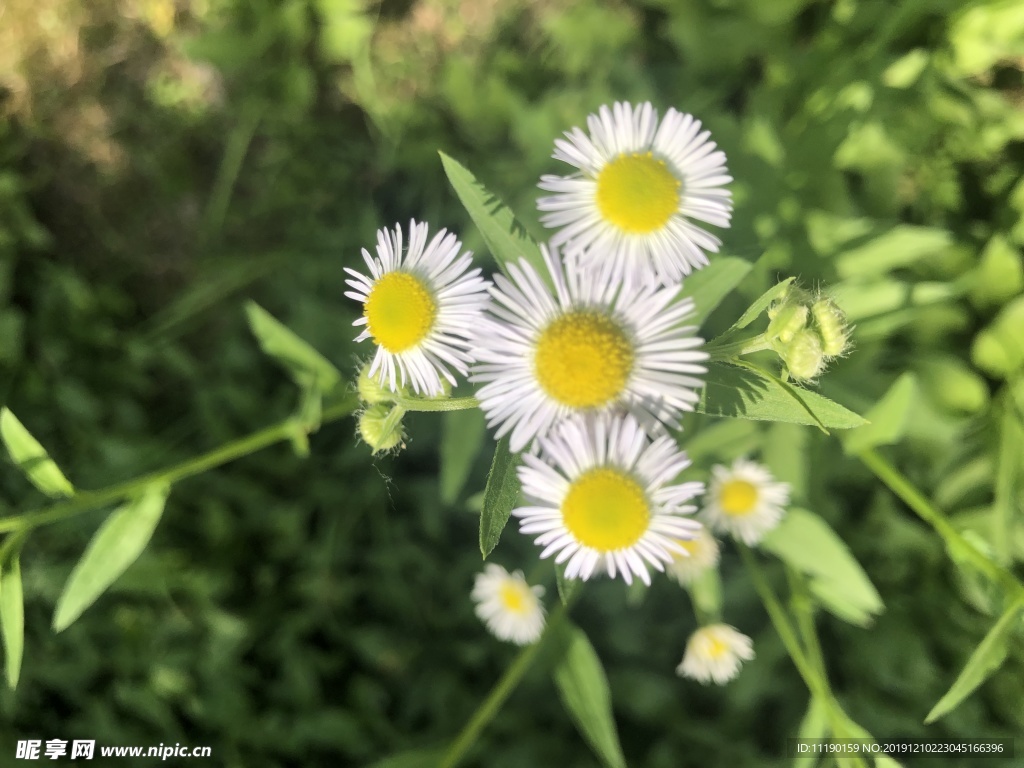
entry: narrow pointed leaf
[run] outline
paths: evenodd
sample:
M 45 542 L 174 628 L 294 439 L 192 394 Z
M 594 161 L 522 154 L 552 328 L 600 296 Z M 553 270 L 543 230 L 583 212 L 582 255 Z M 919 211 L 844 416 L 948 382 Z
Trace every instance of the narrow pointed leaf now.
M 936 704 L 924 720 L 927 725 L 947 714 L 954 709 L 1004 663 L 1008 650 L 1008 642 L 1015 630 L 1019 630 L 1024 609 L 1024 600 L 1017 600 L 1003 614 L 974 651 L 956 680 L 948 691 Z
M 451 504 L 457 499 L 468 477 L 486 434 L 485 417 L 480 409 L 465 409 L 445 413 L 442 422 L 440 485 L 441 498 L 444 503 Z
M 548 274 L 539 247 L 500 199 L 490 192 L 474 177 L 472 173 L 457 161 L 441 151 L 440 157 L 448 179 L 464 207 L 479 230 L 492 255 L 501 269 L 505 271 L 507 264 L 516 262 L 524 258 L 537 269 L 542 278 Z
M 150 540 L 163 512 L 168 492 L 164 486 L 150 486 L 140 496 L 115 510 L 99 528 L 72 572 L 57 603 L 53 620 L 54 631 L 60 632 L 76 620 L 140 555 Z
M 705 378 L 706 383 L 701 400 L 695 408 L 699 412 L 712 415 L 759 420 L 784 422 L 839 429 L 846 429 L 862 425 L 867 422 L 857 414 L 813 391 L 792 387 L 799 395 L 799 400 L 778 381 L 752 368 L 712 362 L 707 364 L 708 372 Z
M 761 548 L 774 554 L 796 570 L 810 577 L 810 590 L 828 610 L 844 620 L 861 625 L 870 623 L 874 615 L 880 613 L 884 608 L 881 598 L 868 577 L 840 537 L 819 516 L 801 508 L 791 508 L 778 526 L 761 541 Z
M 0 437 L 12 459 L 39 490 L 52 497 L 74 495 L 74 488 L 41 445 L 29 432 L 9 409 L 5 407 L 0 411 Z
M 24 643 L 24 615 L 22 583 L 19 556 L 15 553 L 7 563 L 0 570 L 0 628 L 2 632 L 5 657 L 5 670 L 8 686 L 12 689 L 17 687 L 22 663 Z
M 262 350 L 285 368 L 298 385 L 304 388 L 316 386 L 322 393 L 328 393 L 341 382 L 342 378 L 339 372 L 332 364 L 310 345 L 256 303 L 249 301 L 245 307 L 249 325 Z
M 506 435 L 497 444 L 487 480 L 480 520 L 480 549 L 485 559 L 496 546 L 518 498 L 520 486 L 516 470 L 520 458 L 509 450 L 509 439 Z
M 749 273 L 753 265 L 744 259 L 733 257 L 714 257 L 708 266 L 694 272 L 683 280 L 682 295 L 694 299 L 696 310 L 694 316 L 687 321 L 699 326 L 732 290 L 738 286 Z
M 733 325 L 729 332 L 740 330 L 748 326 L 755 320 L 777 299 L 786 293 L 795 279 L 791 277 L 780 282 L 770 288 L 756 300 L 750 306 Z
M 554 676 L 562 701 L 578 729 L 595 753 L 608 768 L 625 768 L 626 762 L 622 752 L 612 712 L 611 699 L 607 678 L 600 660 L 586 636 L 580 629 L 573 627 L 565 654 L 555 670 Z
M 864 415 L 869 423 L 851 431 L 844 436 L 843 442 L 845 451 L 852 455 L 867 449 L 883 445 L 891 445 L 899 441 L 906 431 L 912 407 L 919 394 L 919 389 L 915 375 L 908 372 L 900 376 L 881 399 Z

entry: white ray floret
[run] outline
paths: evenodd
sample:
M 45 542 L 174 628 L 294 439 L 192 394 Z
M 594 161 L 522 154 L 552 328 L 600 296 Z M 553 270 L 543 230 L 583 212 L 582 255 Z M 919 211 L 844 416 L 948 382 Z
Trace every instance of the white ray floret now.
M 546 590 L 541 586 L 531 586 L 527 584 L 522 572 L 518 570 L 511 574 L 498 564 L 488 564 L 483 572 L 476 576 L 471 596 L 476 603 L 476 614 L 497 638 L 520 645 L 526 645 L 535 642 L 542 634 L 545 622 L 545 610 L 540 600 Z
M 725 154 L 716 148 L 700 121 L 671 107 L 659 122 L 657 112 L 649 102 L 635 106 L 620 102 L 587 116 L 589 134 L 576 127 L 555 142 L 554 157 L 578 169 L 570 176 L 544 175 L 539 188 L 555 194 L 538 199 L 544 225 L 557 230 L 550 242 L 565 246 L 568 255 L 585 266 L 600 266 L 612 281 L 673 283 L 708 263 L 706 252 L 717 252 L 722 242 L 697 222 L 726 228 L 730 225 L 732 204 Z
M 712 477 L 703 505 L 702 518 L 713 529 L 726 533 L 748 545 L 755 545 L 782 520 L 789 498 L 789 484 L 782 482 L 776 482 L 767 467 L 740 457 L 729 467 L 717 465 L 712 468 Z
M 704 684 L 711 682 L 722 685 L 737 676 L 743 662 L 755 658 L 751 639 L 731 626 L 723 624 L 716 624 L 703 627 L 695 631 L 689 639 L 683 659 L 676 670 L 678 675 L 696 680 Z
M 489 282 L 480 276 L 481 269 L 471 269 L 472 253 L 461 253 L 462 243 L 443 228 L 428 241 L 428 225 L 410 221 L 408 250 L 403 252 L 403 232 L 398 224 L 391 231 L 383 229 L 377 231 L 376 258 L 363 248 L 362 253 L 369 275 L 345 267 L 351 278 L 345 282 L 352 289 L 344 294 L 363 304 L 363 315 L 352 324 L 365 327 L 355 341 L 370 339 L 378 346 L 368 374 L 395 393 L 408 385 L 417 393 L 432 396 L 444 394 L 443 378 L 453 386 L 457 383 L 452 371 L 466 376 L 468 364 L 472 362 L 468 339 L 489 301 L 487 293 Z
M 565 563 L 565 578 L 585 580 L 600 572 L 632 582 L 634 576 L 650 584 L 649 567 L 661 572 L 681 548 L 677 541 L 692 539 L 702 527 L 688 516 L 697 509 L 688 503 L 704 491 L 702 482 L 674 483 L 676 476 L 691 463 L 669 435 L 650 440 L 634 417 L 627 414 L 601 414 L 571 417 L 547 437 L 540 440 L 540 455 L 525 454 L 518 472 L 527 505 L 513 510 L 523 534 L 536 535 L 535 543 L 543 548 L 541 559 L 555 554 L 555 563 Z
M 557 251 L 541 246 L 553 290 L 526 260 L 508 266 L 510 278 L 496 274 L 489 314 L 478 324 L 474 352 L 478 362 L 471 368 L 471 380 L 482 385 L 477 394 L 490 426 L 498 425 L 497 438 L 510 433 L 511 450 L 519 452 L 570 414 L 626 409 L 635 415 L 649 433 L 657 433 L 662 424 L 675 425 L 682 411 L 692 410 L 699 396 L 707 353 L 700 349 L 704 341 L 695 335 L 697 327 L 685 324 L 695 310 L 692 299 L 677 299 L 681 286 L 619 286 L 602 282 L 592 273 L 562 268 Z
M 667 566 L 667 574 L 683 585 L 688 585 L 705 572 L 717 566 L 720 556 L 720 547 L 716 539 L 705 527 L 700 530 L 695 538 L 691 540 L 681 540 L 677 542 L 684 552 L 674 553 L 672 562 Z

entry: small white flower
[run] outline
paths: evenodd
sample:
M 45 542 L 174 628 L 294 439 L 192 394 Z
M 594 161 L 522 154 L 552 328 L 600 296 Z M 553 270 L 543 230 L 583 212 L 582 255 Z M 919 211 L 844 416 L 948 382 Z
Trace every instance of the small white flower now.
M 707 494 L 704 499 L 703 514 L 704 520 L 715 530 L 727 533 L 749 545 L 755 545 L 771 530 L 777 526 L 783 516 L 789 500 L 789 484 L 775 481 L 768 469 L 756 463 L 741 458 L 736 460 L 731 468 L 719 465 L 712 468 L 712 477 Z
M 472 263 L 472 255 L 469 251 L 460 256 L 461 242 L 443 228 L 427 243 L 428 225 L 410 221 L 408 250 L 403 255 L 403 232 L 397 224 L 392 232 L 382 229 L 377 232 L 376 259 L 363 248 L 362 255 L 371 276 L 344 268 L 354 278 L 345 281 L 352 289 L 344 294 L 363 304 L 363 315 L 352 324 L 366 326 L 355 341 L 373 340 L 378 346 L 368 373 L 395 392 L 408 382 L 416 393 L 433 396 L 444 394 L 441 376 L 454 386 L 456 382 L 450 368 L 465 376 L 471 360 L 468 338 L 488 303 L 487 288 L 490 284 L 480 276 L 480 269 L 468 270 Z
M 700 575 L 717 565 L 720 557 L 720 546 L 714 537 L 706 528 L 702 527 L 695 538 L 688 540 L 679 540 L 677 543 L 684 552 L 673 554 L 673 561 L 668 565 L 667 574 L 683 585 L 690 584 Z
M 489 563 L 483 572 L 476 576 L 471 596 L 476 603 L 476 614 L 497 638 L 520 645 L 532 644 L 541 636 L 545 622 L 545 611 L 540 599 L 546 590 L 541 586 L 528 586 L 521 570 L 510 574 L 501 566 Z
M 512 511 L 520 520 L 520 532 L 539 535 L 534 542 L 543 548 L 541 559 L 556 554 L 555 563 L 566 562 L 565 578 L 585 580 L 601 570 L 613 578 L 619 573 L 628 584 L 634 575 L 650 585 L 649 565 L 661 572 L 680 548 L 676 541 L 694 537 L 701 525 L 685 516 L 697 509 L 687 503 L 703 491 L 702 482 L 672 483 L 691 462 L 668 435 L 651 441 L 633 416 L 601 414 L 570 418 L 552 434 L 540 440 L 540 456 L 525 454 L 518 472 L 527 506 Z
M 708 263 L 705 251 L 717 252 L 722 242 L 693 222 L 698 221 L 728 228 L 732 209 L 731 193 L 723 187 L 732 181 L 725 166 L 725 155 L 710 141 L 699 120 L 670 108 L 659 124 L 657 112 L 650 104 L 617 103 L 587 117 L 589 136 L 577 127 L 564 134 L 566 139 L 556 139 L 553 157 L 574 166 L 579 172 L 567 177 L 543 175 L 539 187 L 555 194 L 538 200 L 544 225 L 560 230 L 552 237 L 552 245 L 566 245 L 566 252 L 584 265 L 601 265 L 613 281 L 673 283 Z
M 692 299 L 676 300 L 681 286 L 629 288 L 601 281 L 590 273 L 563 269 L 556 252 L 541 248 L 554 287 L 553 291 L 526 260 L 508 266 L 511 279 L 496 274 L 489 315 L 479 323 L 474 352 L 478 362 L 472 367 L 471 380 L 483 384 L 477 394 L 490 425 L 499 424 L 497 438 L 511 432 L 510 448 L 517 453 L 570 414 L 626 409 L 635 415 L 649 433 L 656 433 L 663 423 L 675 425 L 681 412 L 692 410 L 697 401 L 707 353 L 699 349 L 704 340 L 694 335 L 697 329 L 685 323 L 695 310 Z
M 754 658 L 752 639 L 726 624 L 716 624 L 700 628 L 689 639 L 683 659 L 676 669 L 678 675 L 696 680 L 704 684 L 713 681 L 721 686 L 735 677 L 739 672 L 742 661 L 748 661 Z

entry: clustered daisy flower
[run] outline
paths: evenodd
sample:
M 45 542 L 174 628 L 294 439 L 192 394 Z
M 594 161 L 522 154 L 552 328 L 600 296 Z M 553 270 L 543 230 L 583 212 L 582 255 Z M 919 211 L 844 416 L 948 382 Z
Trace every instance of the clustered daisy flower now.
M 720 556 L 720 547 L 716 539 L 705 527 L 701 527 L 694 538 L 687 540 L 680 540 L 676 542 L 682 551 L 678 553 L 674 553 L 672 561 L 668 566 L 667 573 L 682 585 L 688 585 L 705 572 L 717 566 Z
M 704 499 L 702 514 L 705 521 L 714 529 L 726 533 L 748 545 L 756 544 L 781 521 L 789 498 L 789 484 L 775 481 L 768 469 L 754 462 L 741 458 L 728 467 L 717 465 L 712 468 L 712 479 Z
M 488 564 L 483 572 L 476 576 L 471 596 L 476 603 L 476 614 L 498 639 L 512 642 L 518 645 L 527 645 L 536 641 L 542 634 L 545 622 L 545 610 L 540 600 L 545 592 L 543 586 L 529 586 L 520 570 L 510 573 L 500 565 Z
M 715 624 L 699 628 L 693 633 L 688 641 L 683 659 L 676 670 L 678 675 L 693 679 L 705 684 L 712 682 L 721 685 L 734 678 L 738 673 L 743 662 L 755 658 L 751 639 L 731 626 L 723 624 Z
M 555 554 L 555 563 L 566 562 L 565 577 L 587 579 L 598 570 L 631 583 L 633 575 L 650 584 L 649 566 L 662 572 L 674 553 L 683 551 L 678 541 L 694 539 L 701 525 L 686 516 L 697 510 L 690 502 L 704 490 L 699 482 L 674 483 L 675 479 L 691 462 L 668 435 L 650 441 L 634 417 L 603 414 L 573 418 L 563 423 L 555 433 L 540 440 L 540 456 L 525 454 L 519 476 L 528 505 L 512 511 L 520 520 L 520 532 L 539 535 L 534 542 L 543 548 L 541 559 Z
M 352 324 L 365 327 L 355 341 L 372 339 L 378 346 L 367 374 L 396 391 L 408 383 L 417 394 L 438 395 L 443 394 L 442 376 L 453 386 L 457 383 L 451 371 L 466 375 L 471 358 L 468 339 L 487 302 L 487 281 L 480 277 L 481 269 L 471 269 L 472 253 L 461 253 L 461 241 L 442 228 L 428 243 L 428 225 L 410 221 L 408 249 L 403 251 L 403 231 L 397 224 L 391 232 L 383 228 L 377 232 L 376 258 L 362 250 L 369 276 L 345 267 L 351 278 L 345 281 L 353 289 L 344 295 L 362 303 L 363 315 Z

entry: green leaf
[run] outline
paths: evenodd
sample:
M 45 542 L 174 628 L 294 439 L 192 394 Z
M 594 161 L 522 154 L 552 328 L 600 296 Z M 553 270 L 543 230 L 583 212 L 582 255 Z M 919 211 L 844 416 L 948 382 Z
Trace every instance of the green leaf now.
M 790 277 L 778 283 L 770 288 L 756 300 L 752 304 L 733 325 L 727 333 L 745 328 L 756 319 L 778 298 L 785 294 L 796 278 Z
M 626 762 L 622 752 L 612 712 L 610 692 L 606 675 L 597 655 L 586 636 L 579 628 L 572 627 L 569 643 L 564 656 L 554 671 L 554 678 L 564 705 L 581 733 L 598 757 L 610 768 L 625 768 Z
M 1013 538 L 1013 524 L 1019 507 L 1015 504 L 1016 489 L 1020 468 L 1024 462 L 1024 428 L 1018 420 L 1014 409 L 1008 403 L 1004 405 L 1000 428 L 1000 443 L 993 509 L 993 531 L 992 542 L 1000 562 L 1006 564 L 1012 561 L 1011 545 Z
M 506 265 L 524 258 L 537 269 L 542 278 L 546 279 L 548 274 L 539 247 L 500 199 L 487 190 L 462 164 L 440 151 L 442 164 L 452 186 L 464 207 L 476 225 L 492 255 L 501 269 L 506 272 Z
M 912 407 L 919 396 L 919 390 L 915 374 L 908 372 L 901 375 L 882 398 L 864 415 L 869 423 L 847 433 L 843 438 L 844 449 L 849 456 L 867 449 L 897 443 L 905 433 Z
M 76 620 L 140 555 L 150 540 L 163 512 L 169 489 L 163 486 L 154 485 L 149 487 L 138 497 L 115 510 L 99 528 L 71 573 L 56 606 L 53 621 L 53 630 L 60 632 Z
M 812 739 L 817 740 L 827 738 L 829 731 L 828 709 L 816 697 L 812 696 L 809 700 L 807 709 L 796 734 L 797 739 Z M 809 756 L 798 756 L 793 759 L 793 768 L 816 768 L 820 762 L 817 755 Z
M 249 301 L 245 308 L 250 327 L 264 353 L 271 357 L 283 366 L 300 387 L 307 389 L 316 386 L 322 393 L 328 393 L 341 382 L 342 378 L 338 370 L 325 358 L 311 346 L 257 304 Z
M 72 496 L 75 492 L 73 487 L 37 440 L 28 431 L 10 410 L 5 407 L 0 411 L 0 437 L 12 459 L 39 490 L 52 497 L 61 496 Z
M 684 279 L 681 294 L 694 300 L 696 309 L 691 321 L 698 327 L 732 290 L 742 282 L 752 268 L 751 262 L 735 257 L 715 257 L 707 266 L 694 272 Z
M 509 439 L 507 435 L 497 442 L 485 489 L 484 501 L 480 521 L 480 549 L 485 559 L 496 546 L 518 498 L 520 486 L 516 471 L 519 461 L 519 456 L 509 451 Z
M 1007 609 L 973 652 L 957 679 L 948 691 L 936 704 L 923 721 L 928 725 L 954 709 L 994 672 L 1003 664 L 1008 652 L 1007 644 L 1013 632 L 1019 628 L 1021 616 L 1024 611 L 1024 600 L 1019 599 Z
M 846 251 L 836 258 L 836 270 L 842 278 L 879 275 L 894 269 L 908 266 L 920 259 L 946 249 L 951 244 L 951 237 L 945 230 L 909 225 L 897 225 L 890 230 L 860 246 Z
M 828 610 L 842 619 L 863 626 L 871 623 L 873 616 L 885 609 L 880 596 L 868 577 L 840 537 L 819 516 L 800 508 L 791 508 L 778 526 L 761 541 L 761 548 L 774 554 L 793 568 L 810 577 L 810 590 Z
M 440 453 L 441 458 L 439 483 L 441 499 L 446 504 L 454 503 L 465 484 L 486 433 L 485 417 L 480 409 L 465 409 L 445 413 L 443 417 Z
M 795 387 L 788 388 L 776 379 L 771 378 L 757 369 L 713 362 L 707 364 L 708 370 L 704 391 L 696 410 L 707 414 L 755 420 L 776 421 L 841 429 L 856 427 L 867 423 L 862 417 L 815 392 Z
M 0 572 L 0 624 L 5 652 L 5 667 L 7 683 L 11 689 L 17 688 L 23 658 L 24 638 L 24 613 L 22 584 L 19 555 L 15 553 L 11 557 L 9 562 L 2 565 Z
M 565 570 L 565 564 L 554 564 L 557 591 L 563 605 L 568 605 L 573 596 L 582 587 L 582 580 L 578 579 L 567 579 L 564 574 Z

